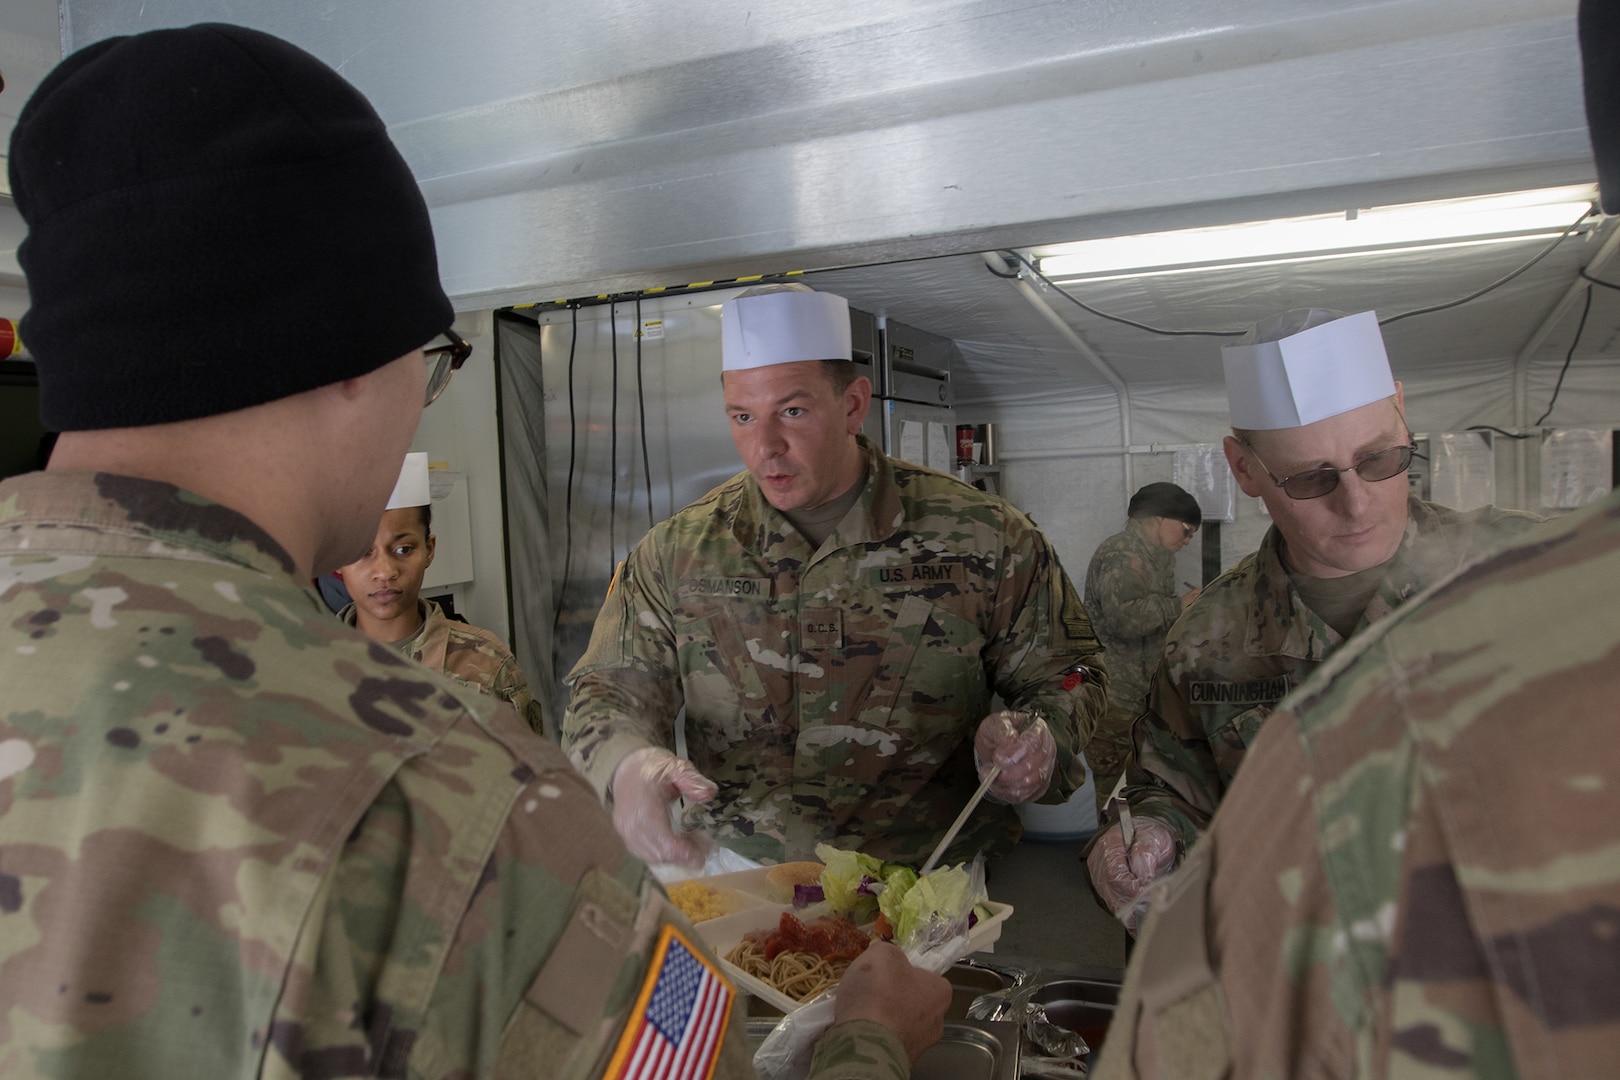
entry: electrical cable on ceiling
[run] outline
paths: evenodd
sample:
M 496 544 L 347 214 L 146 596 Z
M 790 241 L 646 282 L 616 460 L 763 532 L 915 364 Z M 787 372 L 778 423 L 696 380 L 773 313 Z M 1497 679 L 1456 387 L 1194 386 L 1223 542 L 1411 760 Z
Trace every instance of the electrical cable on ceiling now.
M 1560 234 L 1528 261 L 1506 275 L 1474 292 L 1454 300 L 1408 311 L 1379 320 L 1380 326 L 1386 326 L 1407 318 L 1449 309 L 1469 302 L 1505 285 L 1537 264 L 1562 243 L 1595 210 L 1590 206 L 1587 211 L 1563 230 Z
M 569 419 L 569 454 L 565 498 L 565 560 L 561 582 L 558 589 L 554 614 L 553 631 L 554 639 L 560 627 L 560 619 L 566 600 L 566 592 L 571 569 L 572 535 L 572 507 L 573 487 L 576 468 L 576 443 L 578 428 L 576 420 L 576 404 L 574 378 L 576 353 L 578 337 L 578 305 L 570 305 L 571 319 L 571 333 L 567 372 Z
M 641 308 L 641 297 L 638 293 L 635 300 L 635 333 L 638 412 L 647 509 L 649 520 L 649 530 L 655 523 L 653 516 L 652 489 L 648 445 L 643 373 L 643 326 Z
M 1545 411 L 1535 422 L 1533 426 L 1539 427 L 1552 412 L 1558 399 L 1561 388 L 1584 329 L 1591 308 L 1593 293 L 1592 287 L 1588 285 L 1582 311 L 1575 333 L 1559 373 L 1554 390 Z
M 1062 296 L 1091 314 L 1107 320 L 1136 328 L 1156 335 L 1172 337 L 1191 336 L 1235 337 L 1244 336 L 1248 330 L 1167 330 L 1101 311 L 1087 304 L 1060 287 L 1036 268 L 1022 253 L 1013 250 L 1010 254 L 1034 276 Z M 987 266 L 987 270 L 999 277 L 1008 277 Z
M 1480 425 L 1471 425 L 1464 430 L 1471 431 L 1491 431 L 1510 439 L 1521 440 L 1533 437 L 1531 434 L 1517 434 L 1493 425 L 1482 424 Z
M 612 369 L 610 404 L 610 472 L 609 533 L 608 555 L 610 580 L 617 567 L 616 544 L 617 432 L 618 390 L 619 378 L 616 323 L 616 302 L 610 304 L 610 348 Z

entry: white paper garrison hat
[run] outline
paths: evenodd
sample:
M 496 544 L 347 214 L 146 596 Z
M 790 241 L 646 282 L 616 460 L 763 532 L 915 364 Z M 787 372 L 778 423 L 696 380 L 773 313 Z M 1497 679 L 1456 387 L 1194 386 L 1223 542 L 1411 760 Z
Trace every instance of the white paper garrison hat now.
M 802 289 L 738 296 L 722 304 L 722 370 L 740 370 L 808 360 L 851 360 L 852 337 L 847 299 L 836 295 Z
M 390 510 L 431 504 L 429 483 L 428 454 L 424 452 L 406 453 L 401 472 L 385 509 Z
M 1303 426 L 1395 395 L 1395 386 L 1375 312 L 1370 311 L 1338 318 L 1276 340 L 1252 345 L 1227 346 L 1222 349 L 1231 425 L 1237 429 L 1268 430 Z

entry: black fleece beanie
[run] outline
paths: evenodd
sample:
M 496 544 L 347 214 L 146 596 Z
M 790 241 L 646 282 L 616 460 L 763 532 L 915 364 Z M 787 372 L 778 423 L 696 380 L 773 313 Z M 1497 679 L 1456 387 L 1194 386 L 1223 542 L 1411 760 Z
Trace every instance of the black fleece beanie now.
M 43 80 L 18 117 L 11 139 L 9 169 L 14 201 L 29 230 L 18 254 L 32 299 L 21 329 L 39 368 L 42 422 L 58 431 L 149 425 L 225 413 L 367 373 L 431 341 L 452 322 L 453 310 L 441 287 L 427 207 L 408 168 L 367 100 L 327 65 L 293 45 L 261 32 L 220 23 L 101 40 L 69 56 Z
M 1195 498 L 1176 484 L 1165 482 L 1155 482 L 1144 486 L 1134 493 L 1128 504 L 1128 518 L 1164 517 L 1180 521 L 1196 527 L 1201 525 L 1201 510 Z

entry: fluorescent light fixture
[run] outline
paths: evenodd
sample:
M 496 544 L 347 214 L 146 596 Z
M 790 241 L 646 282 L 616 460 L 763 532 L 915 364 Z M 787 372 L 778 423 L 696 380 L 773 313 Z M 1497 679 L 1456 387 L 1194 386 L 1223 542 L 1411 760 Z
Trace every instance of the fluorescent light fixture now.
M 1292 264 L 1324 262 L 1496 245 L 1512 242 L 1550 241 L 1562 233 L 1564 228 L 1540 233 L 1526 233 L 1505 237 L 1494 237 L 1415 244 L 1362 250 L 1285 255 L 1275 257 L 1150 269 L 1132 269 L 1118 272 L 1054 278 L 1054 284 L 1081 282 L 1092 284 L 1123 280 L 1137 280 L 1225 270 L 1250 269 Z
M 1556 235 L 1591 209 L 1596 189 L 1588 185 L 1498 195 L 1361 209 L 1338 213 L 1091 240 L 1033 249 L 1043 275 L 1059 280 L 1120 276 L 1124 270 L 1145 273 L 1221 269 L 1261 262 L 1298 261 L 1355 253 L 1368 254 L 1425 246 L 1447 246 L 1456 242 L 1498 242 Z

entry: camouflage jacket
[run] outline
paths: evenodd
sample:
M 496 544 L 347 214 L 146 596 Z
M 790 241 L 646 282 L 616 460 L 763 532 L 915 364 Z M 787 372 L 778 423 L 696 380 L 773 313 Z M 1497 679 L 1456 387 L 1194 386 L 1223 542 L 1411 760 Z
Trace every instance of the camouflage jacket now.
M 1146 714 L 1136 722 L 1136 766 L 1125 794 L 1134 812 L 1156 818 L 1172 826 L 1185 853 L 1205 826 L 1265 719 L 1280 700 L 1344 643 L 1342 638 L 1305 605 L 1293 587 L 1279 555 L 1280 534 L 1273 525 L 1258 549 L 1209 585 L 1171 630 Z M 1534 515 L 1488 507 L 1464 513 L 1412 499 L 1404 539 L 1358 625 L 1358 630 L 1382 618 L 1430 584 L 1540 522 Z
M 808 857 L 818 841 L 841 843 L 898 862 L 924 859 L 977 786 L 971 738 L 997 692 L 1011 707 L 1039 711 L 1053 730 L 1059 757 L 1047 799 L 1066 798 L 1085 778 L 1078 754 L 1106 705 L 1106 681 L 1087 615 L 1049 543 L 1026 516 L 1004 501 L 941 474 L 893 461 L 863 439 L 869 478 L 860 500 L 818 551 L 812 549 L 744 472 L 651 530 L 625 562 L 598 617 L 589 648 L 569 676 L 573 692 L 564 725 L 564 747 L 605 795 L 617 763 L 631 750 L 650 745 L 674 747 L 673 722 L 685 705 L 689 756 L 720 788 L 713 802 L 688 810 L 688 822 L 745 855 L 768 861 Z M 958 856 L 1012 845 L 1020 830 L 1012 807 L 984 804 L 951 849 Z
M 525 676 L 512 653 L 494 632 L 447 618 L 436 600 L 418 600 L 424 616 L 423 625 L 414 636 L 389 645 L 398 652 L 477 690 L 509 702 L 536 733 L 544 733 L 541 707 L 530 692 Z M 357 615 L 354 604 L 350 603 L 339 612 L 339 618 L 350 626 L 356 626 Z
M 1085 581 L 1084 603 L 1097 634 L 1106 649 L 1110 699 L 1116 709 L 1138 713 L 1145 707 L 1151 680 L 1162 657 L 1166 635 L 1183 608 L 1175 586 L 1175 554 L 1153 541 L 1146 533 L 1146 519 L 1129 520 L 1125 529 L 1102 541 L 1091 558 Z
M 1109 1080 L 1171 1076 L 1596 1078 L 1615 1076 L 1620 1043 L 1620 779 L 1615 704 L 1620 695 L 1620 494 L 1596 508 L 1534 530 L 1519 543 L 1466 570 L 1352 641 L 1268 721 L 1208 832 L 1156 905 L 1138 942 L 1098 1075 Z
M 336 621 L 269 536 L 240 514 L 164 484 L 104 474 L 32 474 L 0 483 L 0 1032 L 0 1076 L 55 1077 L 601 1076 L 636 1014 L 664 925 L 687 928 L 641 863 L 626 854 L 595 794 L 563 757 L 505 706 L 411 663 Z M 906 1072 L 898 1040 L 872 1024 L 835 1027 L 817 1049 L 832 1074 L 899 1078 Z M 741 1023 L 732 1023 L 717 1062 L 719 1076 L 752 1075 Z

